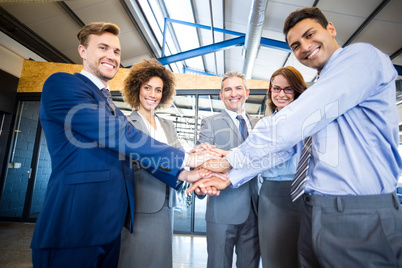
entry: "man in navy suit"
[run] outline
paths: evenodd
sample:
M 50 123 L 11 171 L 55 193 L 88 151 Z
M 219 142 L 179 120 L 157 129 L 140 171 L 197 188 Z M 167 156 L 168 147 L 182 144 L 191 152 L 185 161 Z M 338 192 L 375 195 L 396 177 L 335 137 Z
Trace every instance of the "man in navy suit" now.
M 120 245 L 120 233 L 125 221 L 132 230 L 134 206 L 134 188 L 132 180 L 131 158 L 135 159 L 149 172 L 171 187 L 177 189 L 183 181 L 193 182 L 199 178 L 198 171 L 182 171 L 185 165 L 195 167 L 203 161 L 202 157 L 186 157 L 183 151 L 159 142 L 133 127 L 119 109 L 115 107 L 109 96 L 108 81 L 112 79 L 119 69 L 121 48 L 118 37 L 119 29 L 116 25 L 108 23 L 92 23 L 82 28 L 77 36 L 80 42 L 78 49 L 84 68 L 80 74 L 57 73 L 50 76 L 45 83 L 43 88 L 40 111 L 40 120 L 46 137 L 52 164 L 52 170 L 43 207 L 36 224 L 31 246 L 34 267 L 117 267 Z

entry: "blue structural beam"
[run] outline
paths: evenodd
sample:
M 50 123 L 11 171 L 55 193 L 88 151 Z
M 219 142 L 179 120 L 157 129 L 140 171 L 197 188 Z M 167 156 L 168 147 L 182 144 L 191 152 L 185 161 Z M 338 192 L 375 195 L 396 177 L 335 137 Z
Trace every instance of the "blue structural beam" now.
M 261 46 L 277 49 L 278 49 L 291 53 L 291 51 L 289 47 L 286 42 L 280 41 L 275 40 L 262 37 L 260 42 Z
M 183 52 L 178 53 L 170 56 L 162 57 L 158 59 L 163 65 L 167 65 L 178 61 L 182 61 L 187 59 L 230 48 L 236 46 L 244 45 L 245 38 L 245 34 L 240 32 L 232 31 L 220 28 L 213 28 L 214 31 L 237 36 L 241 36 L 240 37 L 228 40 L 214 44 L 205 46 L 195 49 Z M 271 39 L 262 37 L 259 45 L 270 48 L 279 49 L 291 53 L 290 49 L 286 42 Z M 163 37 L 162 51 L 162 55 L 164 55 L 164 49 L 166 34 L 166 24 L 167 22 L 180 24 L 189 26 L 208 30 L 212 30 L 212 27 L 205 25 L 187 22 L 173 19 L 169 18 L 165 18 L 165 27 Z M 398 75 L 402 76 L 402 66 L 398 65 L 394 65 L 394 66 L 398 73 Z
M 183 67 L 183 73 L 188 73 L 197 74 L 204 75 L 213 76 L 217 76 L 214 74 L 212 74 L 205 72 L 193 69 L 187 67 Z
M 158 61 L 163 65 L 167 65 L 176 62 L 203 55 L 222 50 L 231 48 L 236 46 L 240 46 L 244 45 L 245 40 L 245 36 L 240 36 L 242 37 L 239 37 L 224 41 L 213 44 L 182 52 L 172 55 L 164 57 L 158 58 Z
M 212 28 L 211 26 L 204 25 L 200 24 L 182 21 L 169 18 L 165 18 L 165 23 L 168 22 L 170 22 L 184 25 L 208 30 L 212 30 Z M 216 33 L 217 32 L 234 35 L 237 36 L 242 36 L 246 34 L 229 30 L 215 27 L 213 29 Z

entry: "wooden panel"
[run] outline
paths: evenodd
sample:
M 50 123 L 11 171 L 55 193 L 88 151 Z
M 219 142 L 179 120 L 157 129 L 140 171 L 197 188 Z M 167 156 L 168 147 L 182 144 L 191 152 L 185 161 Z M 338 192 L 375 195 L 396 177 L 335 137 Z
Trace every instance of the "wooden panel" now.
M 44 83 L 51 74 L 58 72 L 64 72 L 71 73 L 80 72 L 84 66 L 77 64 L 70 64 L 33 61 L 25 60 L 24 62 L 22 71 L 18 86 L 17 92 L 41 92 Z M 188 90 L 211 89 L 220 89 L 221 77 L 190 74 L 184 74 L 176 73 L 176 90 Z M 110 87 L 112 91 L 120 91 L 123 87 L 123 82 L 130 69 L 120 68 L 114 79 L 109 82 Z M 250 89 L 267 89 L 268 85 L 268 81 L 249 79 L 251 80 L 247 80 L 247 84 Z

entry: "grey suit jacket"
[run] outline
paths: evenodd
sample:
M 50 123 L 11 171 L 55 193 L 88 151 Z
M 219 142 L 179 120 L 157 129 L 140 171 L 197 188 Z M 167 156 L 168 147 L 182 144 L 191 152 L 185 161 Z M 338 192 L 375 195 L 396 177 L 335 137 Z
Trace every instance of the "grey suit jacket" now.
M 134 164 L 133 168 L 134 168 L 135 212 L 146 213 L 154 213 L 158 211 L 163 207 L 166 197 L 167 189 L 169 192 L 169 207 L 172 207 L 176 205 L 176 201 L 175 190 L 158 180 L 149 173 Z M 160 121 L 168 141 L 168 144 L 177 148 L 183 149 L 177 137 L 177 134 L 171 121 L 158 117 Z M 149 134 L 145 124 L 137 111 L 133 111 L 129 117 L 133 126 L 147 134 Z
M 236 189 L 229 187 L 221 191 L 220 196 L 209 196 L 207 202 L 206 220 L 213 223 L 230 224 L 242 224 L 247 218 L 251 209 L 257 209 L 258 191 L 257 178 L 255 178 Z M 199 137 L 197 144 L 206 142 L 216 146 L 218 148 L 226 150 L 229 150 L 240 145 L 242 141 L 241 133 L 227 112 L 224 111 L 219 114 L 204 118 L 201 123 L 201 127 Z M 253 128 L 257 120 L 251 119 L 250 121 Z M 249 119 L 251 118 L 247 115 Z

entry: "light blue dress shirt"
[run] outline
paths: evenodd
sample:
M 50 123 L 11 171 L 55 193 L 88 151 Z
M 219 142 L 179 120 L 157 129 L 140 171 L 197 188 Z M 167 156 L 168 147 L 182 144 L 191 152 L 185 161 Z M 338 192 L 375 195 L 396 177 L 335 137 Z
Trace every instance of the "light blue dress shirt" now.
M 264 170 L 288 159 L 294 154 L 294 145 L 308 136 L 312 136 L 312 153 L 306 186 L 306 193 L 321 195 L 358 195 L 381 194 L 393 192 L 402 169 L 402 161 L 397 149 L 399 141 L 398 116 L 395 101 L 396 92 L 395 83 L 397 73 L 389 57 L 369 44 L 357 43 L 337 50 L 331 57 L 320 73 L 319 80 L 298 98 L 275 115 L 259 121 L 245 142 L 227 156 L 227 160 L 236 169 L 230 172 L 230 179 L 234 188 L 245 182 L 239 175 L 239 169 L 260 168 Z
M 250 168 L 233 169 L 229 172 L 230 177 L 231 182 L 233 178 L 241 177 L 242 179 L 237 183 L 240 185 L 249 180 L 253 178 L 259 174 L 266 180 L 285 181 L 289 181 L 294 179 L 294 177 L 301 152 L 303 145 L 303 141 L 300 141 L 287 155 L 286 160 L 281 161 L 280 160 L 278 164 L 271 167 L 271 165 L 266 163 L 257 161 L 257 162 L 251 164 Z M 276 110 L 274 114 L 278 113 Z

